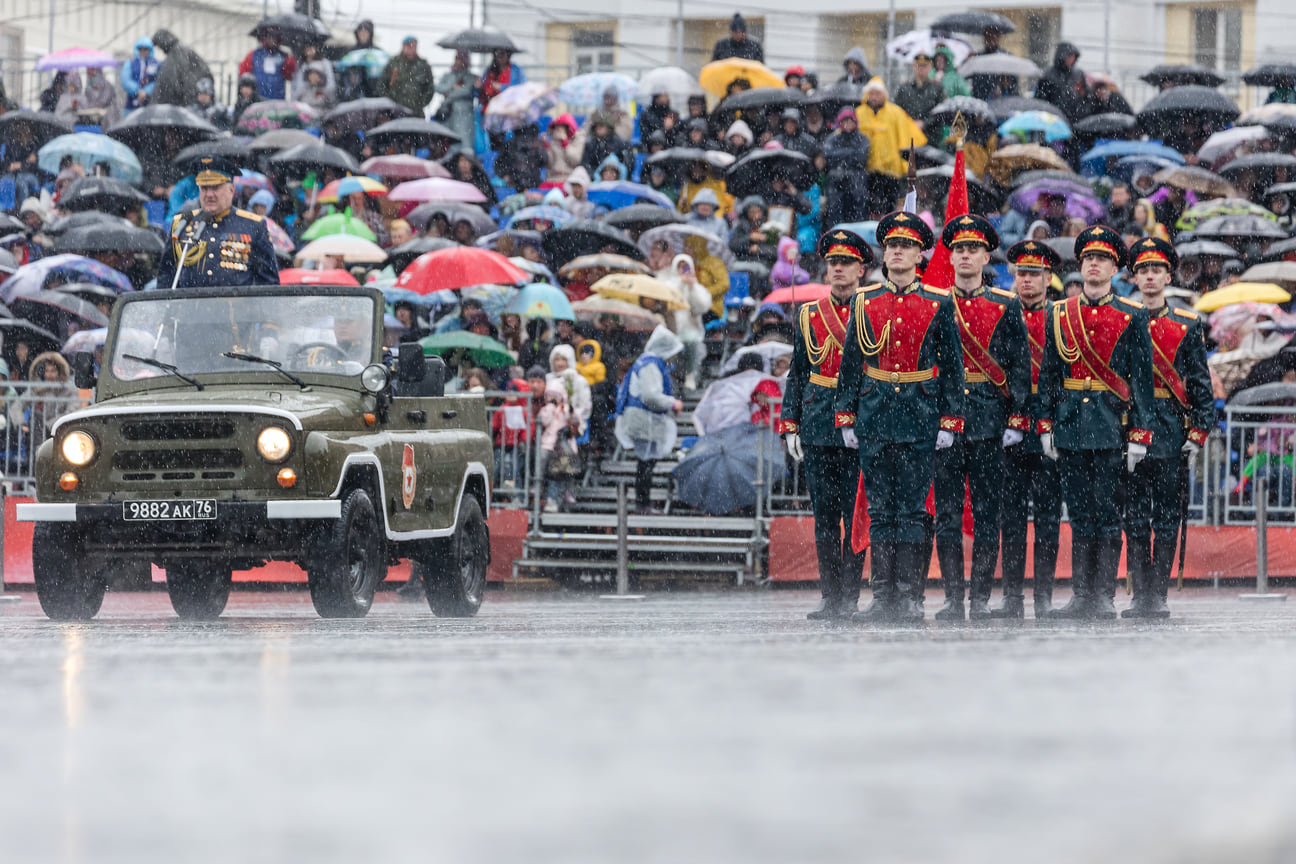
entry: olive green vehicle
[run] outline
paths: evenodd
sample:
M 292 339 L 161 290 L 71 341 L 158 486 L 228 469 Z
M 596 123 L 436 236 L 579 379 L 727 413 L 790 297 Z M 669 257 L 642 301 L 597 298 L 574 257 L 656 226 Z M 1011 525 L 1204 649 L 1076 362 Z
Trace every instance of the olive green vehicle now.
M 306 571 L 314 607 L 324 618 L 365 616 L 390 563 L 409 558 L 435 615 L 472 616 L 480 607 L 490 552 L 487 524 L 493 454 L 482 397 L 443 395 L 444 365 L 438 357 L 426 361 L 418 344 L 401 345 L 393 374 L 383 362 L 383 298 L 372 288 L 275 287 L 151 292 L 123 297 L 114 309 L 100 367 L 88 353 L 73 358 L 79 387 L 97 387 L 95 404 L 61 417 L 36 454 L 37 503 L 18 505 L 18 520 L 35 522 L 32 549 L 35 588 L 44 612 L 53 619 L 89 619 L 99 611 L 110 571 L 162 567 L 174 610 L 184 619 L 219 617 L 229 596 L 232 571 L 255 568 L 273 560 L 296 562 Z

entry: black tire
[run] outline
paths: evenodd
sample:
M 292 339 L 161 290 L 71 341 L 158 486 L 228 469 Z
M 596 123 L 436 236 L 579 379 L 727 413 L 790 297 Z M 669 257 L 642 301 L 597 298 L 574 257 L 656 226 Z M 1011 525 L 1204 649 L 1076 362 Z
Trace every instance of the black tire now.
M 227 563 L 193 560 L 186 560 L 169 564 L 166 568 L 166 585 L 173 609 L 181 619 L 200 621 L 214 620 L 221 615 L 225 607 L 231 590 L 232 570 Z
M 414 563 L 414 573 L 422 576 L 429 606 L 436 617 L 473 617 L 480 608 L 486 584 L 487 568 L 490 556 L 489 532 L 478 501 L 474 495 L 466 494 L 462 500 L 453 536 L 446 541 L 436 544 L 431 553 Z
M 384 530 L 369 493 L 365 489 L 356 488 L 347 493 L 343 500 L 340 519 L 320 531 L 315 537 L 314 548 L 309 550 L 308 582 L 313 603 L 318 614 L 325 618 L 362 618 L 369 612 L 377 586 L 386 578 L 387 561 Z
M 82 538 L 75 527 L 56 523 L 38 523 L 34 528 L 32 547 L 32 562 L 35 587 L 41 608 L 50 619 L 59 621 L 88 620 L 94 617 L 101 607 L 107 585 L 101 561 L 88 560 L 83 553 Z

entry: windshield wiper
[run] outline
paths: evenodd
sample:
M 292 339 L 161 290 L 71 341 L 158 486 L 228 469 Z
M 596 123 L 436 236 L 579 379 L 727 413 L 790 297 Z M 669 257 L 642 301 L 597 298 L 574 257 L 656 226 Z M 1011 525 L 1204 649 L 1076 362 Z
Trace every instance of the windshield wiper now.
M 309 386 L 304 380 L 283 367 L 282 363 L 274 360 L 247 353 L 235 352 L 223 352 L 222 356 L 245 362 L 265 364 L 275 369 L 296 384 L 303 390 Z
M 174 365 L 156 359 L 125 353 L 120 356 L 126 359 L 142 363 L 161 370 L 182 380 L 192 385 L 198 390 L 203 390 L 204 386 L 199 380 L 182 372 Z

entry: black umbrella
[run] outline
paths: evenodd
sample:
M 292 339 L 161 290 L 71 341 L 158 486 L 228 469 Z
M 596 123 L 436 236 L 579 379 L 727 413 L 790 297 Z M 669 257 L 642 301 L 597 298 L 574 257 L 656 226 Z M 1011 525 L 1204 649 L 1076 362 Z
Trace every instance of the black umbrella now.
M 166 154 L 167 144 L 172 140 L 180 148 L 219 137 L 220 131 L 205 119 L 193 112 L 177 105 L 161 104 L 151 104 L 132 112 L 107 130 L 106 135 L 124 143 L 139 155 Z
M 14 214 L 0 212 L 0 236 L 6 235 L 19 232 L 24 232 L 28 231 L 28 226 Z
M 1225 83 L 1225 79 L 1213 71 L 1199 64 L 1162 64 L 1155 67 L 1140 77 L 1141 80 L 1158 87 L 1168 84 L 1173 86 L 1194 85 L 1215 88 Z
M 787 87 L 760 87 L 735 93 L 722 100 L 715 110 L 720 112 L 753 111 L 774 108 L 799 107 L 806 103 L 806 98 L 800 89 Z
M 927 116 L 930 121 L 938 123 L 951 123 L 960 112 L 970 125 L 979 122 L 986 123 L 994 123 L 998 119 L 988 103 L 983 100 L 968 96 L 957 96 L 944 100 L 935 106 Z
M 11 275 L 19 270 L 19 264 L 12 254 L 6 249 L 0 248 L 0 274 Z
M 1251 86 L 1284 87 L 1296 86 L 1296 64 L 1290 63 L 1275 63 L 1262 65 L 1243 74 L 1243 81 Z
M 416 207 L 404 218 L 413 226 L 417 226 L 421 230 L 425 229 L 433 216 L 440 214 L 451 224 L 461 221 L 468 221 L 478 235 L 493 232 L 497 227 L 495 221 L 477 206 L 458 202 L 427 202 Z
M 944 33 L 960 33 L 979 34 L 988 29 L 994 29 L 1002 33 L 1013 33 L 1017 29 L 1010 19 L 992 12 L 975 10 L 948 14 L 936 19 L 930 26 L 932 30 Z
M 394 119 L 408 116 L 411 112 L 408 108 L 393 101 L 385 96 L 358 99 L 340 103 L 324 115 L 320 120 L 320 125 L 332 124 L 340 130 L 346 132 L 371 129 Z
M 443 143 L 449 141 L 460 142 L 460 135 L 443 124 L 419 117 L 404 117 L 386 122 L 371 129 L 366 133 L 365 138 L 378 151 L 383 150 L 388 142 L 395 143 L 398 147 L 403 143 L 408 147 L 419 148 L 426 147 L 431 148 L 438 139 Z
M 1232 177 L 1244 171 L 1251 170 L 1258 170 L 1271 171 L 1276 168 L 1285 168 L 1290 170 L 1296 168 L 1296 156 L 1285 153 L 1275 152 L 1260 152 L 1241 156 L 1229 162 L 1219 169 L 1219 174 L 1226 177 Z
M 97 252 L 122 252 L 154 254 L 162 253 L 165 247 L 163 241 L 151 231 L 134 226 L 122 220 L 119 224 L 97 223 L 70 229 L 59 237 L 55 246 L 56 252 L 71 252 L 82 254 Z
M 1175 248 L 1180 258 L 1199 256 L 1215 256 L 1227 258 L 1239 258 L 1239 253 L 1229 245 L 1218 241 L 1206 240 L 1195 240 L 1175 246 Z
M 56 238 L 73 229 L 91 226 L 114 226 L 131 224 L 125 218 L 99 211 L 89 210 L 73 213 L 57 218 L 41 229 L 41 233 Z
M 121 215 L 149 201 L 148 197 L 123 181 L 110 177 L 92 177 L 79 178 L 65 190 L 58 204 L 63 210 L 72 211 L 96 210 Z
M 1055 169 L 1038 169 L 1020 173 L 1013 178 L 1012 187 L 1016 188 L 1042 180 L 1059 181 L 1067 183 L 1089 185 L 1089 181 L 1081 176 L 1071 172 Z
M 102 301 L 114 302 L 119 295 L 117 291 L 109 287 L 87 282 L 74 282 L 59 285 L 57 291 L 62 294 L 75 296 L 95 304 Z
M 27 320 L 18 318 L 0 319 L 0 341 L 3 345 L 3 356 L 12 370 L 17 366 L 15 350 L 17 343 L 21 342 L 27 344 L 29 351 L 28 356 L 32 357 L 47 351 L 58 351 L 64 341 L 52 332 Z
M 269 131 L 257 137 L 247 146 L 254 155 L 272 152 L 280 152 L 296 146 L 320 144 L 319 138 L 303 130 L 290 128 Z
M 109 319 L 94 304 L 82 298 L 58 291 L 47 290 L 15 298 L 11 305 L 15 315 L 55 333 L 62 334 L 70 320 L 93 328 L 106 327 Z
M 332 35 L 331 30 L 319 19 L 296 13 L 284 13 L 265 17 L 249 32 L 250 36 L 259 38 L 264 30 L 271 29 L 278 29 L 283 44 L 298 50 L 307 44 L 324 44 Z
M 654 204 L 634 204 L 599 216 L 604 223 L 631 232 L 644 230 L 661 225 L 683 222 L 685 218 L 677 211 Z
M 1234 213 L 1211 218 L 1195 227 L 1194 234 L 1199 237 L 1229 237 L 1243 239 L 1287 239 L 1290 234 L 1275 222 L 1257 215 L 1248 213 Z
M 1273 243 L 1266 248 L 1264 254 L 1265 260 L 1274 260 L 1283 257 L 1288 254 L 1296 253 L 1296 238 L 1277 241 Z
M 475 53 L 489 53 L 501 49 L 517 53 L 523 52 L 507 34 L 497 28 L 490 26 L 469 28 L 443 38 L 436 43 L 439 47 L 451 50 L 463 50 Z
M 398 273 L 422 254 L 442 249 L 456 247 L 460 245 L 454 241 L 445 238 L 424 236 L 414 238 L 401 245 L 388 250 L 388 257 L 387 262 Z
M 311 144 L 301 144 L 284 150 L 269 158 L 268 162 L 270 166 L 286 174 L 305 174 L 315 169 L 332 168 L 343 173 L 358 172 L 358 162 L 345 150 L 317 141 Z
M 1122 113 L 1110 112 L 1090 116 L 1076 122 L 1072 127 L 1073 133 L 1084 135 L 1103 136 L 1123 135 L 1138 127 L 1138 120 L 1132 115 Z
M 1076 262 L 1075 249 L 1075 238 L 1071 237 L 1058 237 L 1054 238 L 1048 238 L 1042 241 L 1046 245 L 1054 251 L 1064 261 Z
M 593 220 L 578 220 L 563 226 L 549 229 L 543 236 L 543 246 L 551 266 L 556 269 L 576 257 L 605 251 L 628 256 L 642 262 L 643 255 L 635 244 L 624 233 L 613 227 Z
M 693 162 L 708 162 L 707 151 L 698 148 L 686 147 L 672 147 L 658 152 L 647 157 L 644 164 L 651 165 L 660 165 L 667 170 L 679 170 Z
M 844 81 L 839 81 L 814 90 L 806 100 L 806 104 L 819 104 L 826 115 L 835 115 L 843 107 L 854 107 L 859 105 L 862 101 L 863 84 Z
M 30 137 L 29 147 L 39 148 L 52 139 L 74 131 L 72 124 L 49 112 L 38 112 L 23 110 L 8 112 L 0 116 L 0 143 L 11 144 L 18 140 L 26 132 Z
M 1231 122 L 1239 116 L 1239 109 L 1228 96 L 1210 87 L 1201 85 L 1184 85 L 1173 87 L 1160 93 L 1147 103 L 1137 116 L 1145 130 L 1162 132 L 1175 129 L 1184 118 L 1199 117 L 1221 126 Z
M 914 156 L 918 169 L 953 164 L 955 157 L 946 151 L 930 145 L 923 146 L 914 148 Z M 909 150 L 905 149 L 901 152 L 907 159 Z
M 755 194 L 765 194 L 774 179 L 779 178 L 789 181 L 800 190 L 808 188 L 815 179 L 813 160 L 803 154 L 789 150 L 761 150 L 749 152 L 727 169 L 725 174 L 726 190 L 735 197 L 742 198 Z
M 1013 114 L 1030 111 L 1042 111 L 1065 117 L 1065 113 L 1058 107 L 1046 101 L 1029 97 L 1011 96 L 994 100 L 988 103 L 997 121 L 1001 122 L 1010 118 Z
M 242 167 L 254 167 L 255 157 L 250 147 L 251 139 L 235 136 L 222 135 L 220 137 L 188 146 L 179 151 L 172 162 L 186 171 L 195 159 L 211 156 L 218 156 L 229 159 Z
M 959 66 L 959 73 L 964 76 L 983 75 L 1013 77 L 1038 77 L 1042 71 L 1033 61 L 1005 52 L 994 52 L 996 53 L 972 55 Z

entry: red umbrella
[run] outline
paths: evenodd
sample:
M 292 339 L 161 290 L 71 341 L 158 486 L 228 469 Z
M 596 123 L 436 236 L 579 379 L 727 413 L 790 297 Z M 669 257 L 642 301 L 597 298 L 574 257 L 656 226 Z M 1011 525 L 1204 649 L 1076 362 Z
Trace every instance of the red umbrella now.
M 434 161 L 420 159 L 409 154 L 395 154 L 371 157 L 360 164 L 360 170 L 365 174 L 386 178 L 403 180 L 433 177 L 450 178 L 450 173 L 445 167 Z
M 492 250 L 461 246 L 424 253 L 403 269 L 394 286 L 424 295 L 443 290 L 453 290 L 475 285 L 492 284 L 518 284 L 530 281 L 528 275 L 502 255 Z
M 785 287 L 774 290 L 764 297 L 761 303 L 798 303 L 812 301 L 828 297 L 831 291 L 830 286 L 816 283 L 810 283 L 789 287 Z
M 340 269 L 302 269 L 291 268 L 278 271 L 281 285 L 325 285 L 358 286 L 358 282 L 348 271 Z
M 469 183 L 440 177 L 430 177 L 425 179 L 411 180 L 403 183 L 392 190 L 388 197 L 391 201 L 448 201 L 468 203 L 481 203 L 486 201 L 485 195 L 476 187 Z

